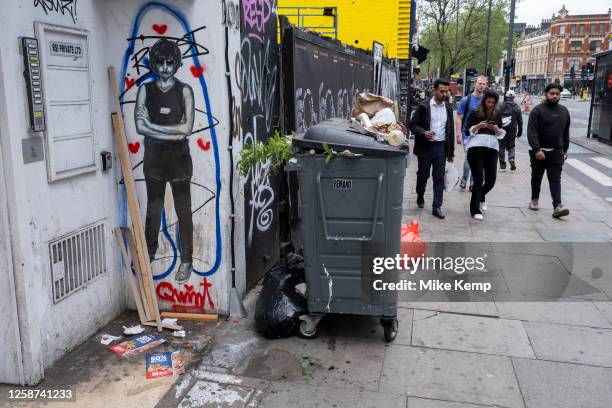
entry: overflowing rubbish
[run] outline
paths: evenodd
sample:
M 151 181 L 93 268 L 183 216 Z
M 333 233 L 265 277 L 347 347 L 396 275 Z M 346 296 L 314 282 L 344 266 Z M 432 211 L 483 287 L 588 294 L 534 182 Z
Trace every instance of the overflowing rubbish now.
M 392 146 L 397 147 L 408 146 L 407 139 L 407 129 L 403 124 L 397 121 L 396 115 L 392 109 L 394 106 L 393 101 L 382 96 L 368 93 L 363 93 L 358 95 L 355 105 L 351 114 L 354 125 L 360 127 L 369 135 L 373 137 L 378 141 L 387 143 Z
M 181 374 L 185 372 L 183 355 L 182 351 L 178 350 L 176 351 L 150 354 L 146 353 L 146 378 L 151 379 Z
M 104 334 L 101 336 L 100 343 L 106 346 L 110 345 L 112 342 L 117 340 L 121 339 L 121 336 L 115 336 L 108 334 Z
M 124 332 L 123 330 L 124 335 L 135 335 L 144 332 L 144 328 L 142 326 L 138 325 L 134 326 L 128 327 L 125 326 L 122 326 L 124 330 Z
M 304 269 L 304 260 L 301 256 L 291 253 L 272 268 L 264 278 L 262 290 L 256 303 L 255 320 L 257 330 L 263 335 L 269 338 L 277 338 L 295 335 L 301 322 L 299 317 L 307 312 L 307 304 L 303 295 L 297 292 L 297 286 L 305 284 Z
M 138 354 L 151 349 L 165 343 L 164 339 L 151 335 L 143 335 L 138 337 L 131 340 L 120 343 L 110 347 L 111 350 L 120 355 L 124 357 L 131 357 Z
M 173 334 L 174 337 L 185 337 L 186 335 L 186 334 L 185 330 L 182 330 L 178 331 L 174 331 Z

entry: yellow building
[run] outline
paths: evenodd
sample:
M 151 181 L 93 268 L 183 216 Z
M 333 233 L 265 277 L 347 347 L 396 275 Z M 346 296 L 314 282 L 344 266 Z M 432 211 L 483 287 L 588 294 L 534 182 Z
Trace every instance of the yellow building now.
M 409 48 L 410 0 L 278 0 L 278 15 L 286 15 L 294 25 L 306 27 L 311 30 L 320 32 L 333 37 L 332 33 L 334 24 L 334 17 L 330 15 L 330 10 L 324 15 L 322 7 L 335 7 L 337 15 L 337 39 L 344 43 L 363 49 L 372 49 L 373 40 L 383 44 L 385 56 L 391 58 L 408 59 Z M 310 6 L 318 9 L 308 9 Z M 300 17 L 296 16 L 299 11 Z

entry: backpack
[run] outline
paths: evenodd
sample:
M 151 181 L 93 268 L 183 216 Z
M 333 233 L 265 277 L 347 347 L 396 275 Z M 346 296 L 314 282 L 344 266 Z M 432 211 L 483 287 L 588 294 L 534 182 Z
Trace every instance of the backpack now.
M 515 134 L 517 129 L 517 121 L 515 116 L 516 110 L 513 102 L 505 101 L 502 106 L 501 110 L 502 122 L 502 126 L 505 131 L 511 134 Z
M 467 123 L 467 118 L 470 112 L 470 105 L 472 96 L 471 92 L 467 97 L 466 103 L 464 109 L 464 110 L 461 114 L 462 116 L 461 121 L 461 125 L 462 133 L 464 129 L 465 131 L 465 123 Z

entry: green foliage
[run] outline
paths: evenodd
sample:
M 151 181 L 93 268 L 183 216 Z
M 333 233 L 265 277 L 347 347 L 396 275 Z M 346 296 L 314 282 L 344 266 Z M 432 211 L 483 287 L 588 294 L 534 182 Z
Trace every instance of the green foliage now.
M 334 156 L 335 152 L 331 149 L 327 143 L 323 143 L 324 152 L 325 158 L 326 156 L 325 163 L 326 165 L 330 163 Z
M 254 144 L 245 144 L 241 152 L 237 165 L 239 171 L 242 176 L 246 176 L 252 167 L 270 161 L 269 171 L 274 171 L 279 167 L 283 165 L 295 155 L 291 150 L 291 136 L 281 136 L 277 130 L 274 136 L 268 139 L 266 143 L 258 142 Z
M 429 49 L 430 53 L 425 63 L 421 65 L 421 73 L 431 72 L 435 74 L 440 68 L 440 76 L 448 76 L 453 73 L 461 73 L 466 68 L 477 68 L 480 73 L 485 73 L 486 62 L 485 57 L 488 8 L 489 0 L 437 0 L 432 3 L 421 2 L 421 15 L 423 15 L 425 28 L 422 33 L 420 42 Z M 488 59 L 494 75 L 497 71 L 496 66 L 506 48 L 508 35 L 509 2 L 505 0 L 492 0 L 491 19 L 489 42 L 489 54 Z M 457 7 L 459 7 L 459 15 L 457 20 Z

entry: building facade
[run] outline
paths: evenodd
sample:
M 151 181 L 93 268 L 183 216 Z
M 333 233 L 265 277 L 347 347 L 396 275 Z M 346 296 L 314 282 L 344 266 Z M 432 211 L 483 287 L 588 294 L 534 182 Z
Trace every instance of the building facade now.
M 389 58 L 407 59 L 409 54 L 410 5 L 412 0 L 381 0 L 377 1 L 365 0 L 337 0 L 333 1 L 323 0 L 278 0 L 278 15 L 286 15 L 294 25 L 307 27 L 311 30 L 320 32 L 330 35 L 330 26 L 333 22 L 334 16 L 329 12 L 321 16 L 307 16 L 300 20 L 297 15 L 316 14 L 322 12 L 310 8 L 336 7 L 337 39 L 344 43 L 363 49 L 372 49 L 373 40 L 382 43 L 384 47 L 383 54 Z
M 520 76 L 521 80 L 519 88 L 522 91 L 526 91 L 532 93 L 539 93 L 546 85 L 546 75 L 548 68 L 549 38 L 549 31 L 545 29 L 532 32 L 526 35 L 521 45 L 516 49 L 515 68 L 515 76 Z
M 593 54 L 607 50 L 609 46 L 608 39 L 610 28 L 611 10 L 604 14 L 582 15 L 571 15 L 564 6 L 559 12 L 558 16 L 553 16 L 551 22 L 549 55 L 547 77 L 547 82 L 559 82 L 568 88 L 587 86 L 591 78 L 581 78 L 582 69 L 588 63 L 594 63 Z M 575 75 L 572 80 L 572 67 Z

